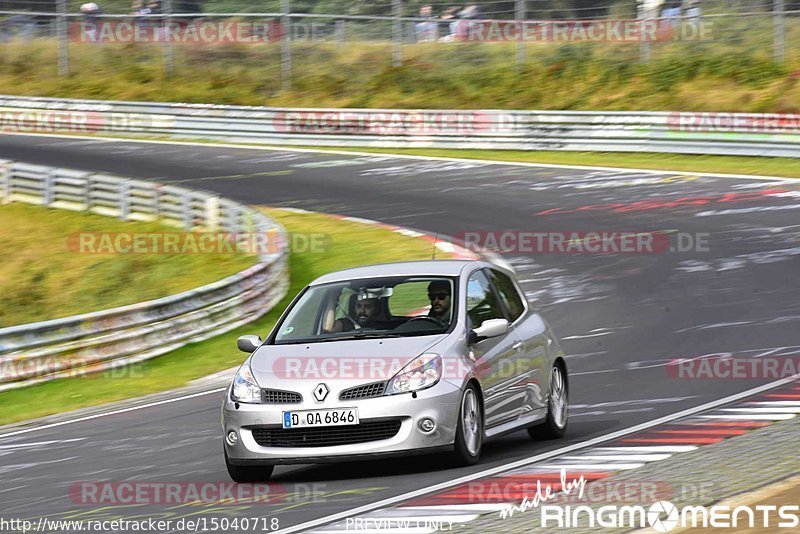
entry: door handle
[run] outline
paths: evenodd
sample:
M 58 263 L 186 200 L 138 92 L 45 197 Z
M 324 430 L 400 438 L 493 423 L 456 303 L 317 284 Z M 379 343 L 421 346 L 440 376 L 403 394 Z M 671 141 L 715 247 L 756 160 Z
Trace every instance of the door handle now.
M 512 349 L 518 352 L 522 350 L 523 348 L 523 342 L 521 341 L 517 341 L 512 347 Z

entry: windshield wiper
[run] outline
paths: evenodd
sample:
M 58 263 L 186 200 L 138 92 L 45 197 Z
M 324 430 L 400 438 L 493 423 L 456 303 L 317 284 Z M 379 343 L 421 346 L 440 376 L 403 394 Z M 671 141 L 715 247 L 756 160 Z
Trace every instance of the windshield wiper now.
M 348 336 L 340 337 L 335 338 L 338 339 L 354 339 L 377 338 L 391 338 L 404 337 L 400 334 L 383 332 L 365 332 L 361 331 L 352 334 Z

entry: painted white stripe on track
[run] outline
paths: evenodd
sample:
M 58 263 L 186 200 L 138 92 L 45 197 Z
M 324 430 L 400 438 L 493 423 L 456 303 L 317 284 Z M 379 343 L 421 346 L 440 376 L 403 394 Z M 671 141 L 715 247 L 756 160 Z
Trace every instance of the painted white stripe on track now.
M 554 469 L 558 470 L 562 469 L 571 470 L 600 470 L 604 471 L 627 470 L 640 468 L 646 464 L 642 463 L 562 463 L 557 464 L 551 464 L 537 465 L 536 469 Z
M 592 450 L 597 451 L 618 451 L 643 452 L 667 452 L 672 453 L 689 452 L 697 449 L 699 447 L 694 445 L 676 446 L 635 446 L 627 447 L 623 446 L 619 447 L 599 447 Z
M 576 456 L 565 456 L 563 459 L 570 460 L 612 461 L 646 462 L 663 460 L 672 456 L 672 454 L 621 454 L 617 455 L 595 454 L 593 450 L 591 454 Z
M 737 415 L 722 414 L 718 415 L 706 415 L 698 416 L 704 419 L 715 419 L 738 420 L 771 420 L 775 421 L 780 420 L 789 420 L 797 416 L 794 414 L 745 414 Z
M 720 411 L 733 412 L 751 413 L 760 414 L 766 414 L 773 413 L 777 414 L 796 413 L 800 412 L 800 407 L 744 407 L 740 408 L 724 408 Z

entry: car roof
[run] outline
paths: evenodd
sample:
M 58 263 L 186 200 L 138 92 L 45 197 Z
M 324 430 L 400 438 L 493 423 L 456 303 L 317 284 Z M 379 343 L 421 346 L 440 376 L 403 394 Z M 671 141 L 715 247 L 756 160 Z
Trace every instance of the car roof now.
M 423 276 L 459 276 L 464 268 L 468 266 L 494 266 L 483 261 L 477 260 L 466 260 L 455 259 L 451 260 L 432 260 L 399 262 L 370 265 L 347 269 L 327 274 L 315 279 L 310 285 L 318 285 L 327 283 L 373 277 L 414 275 Z

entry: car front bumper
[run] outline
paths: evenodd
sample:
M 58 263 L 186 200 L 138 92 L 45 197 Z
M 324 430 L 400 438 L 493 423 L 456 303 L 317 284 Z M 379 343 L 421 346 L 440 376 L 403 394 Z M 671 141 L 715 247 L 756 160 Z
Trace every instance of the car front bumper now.
M 232 432 L 238 433 L 238 441 L 233 446 L 223 439 L 226 454 L 230 462 L 239 465 L 316 463 L 439 451 L 452 448 L 455 438 L 459 408 L 462 392 L 457 386 L 443 380 L 431 388 L 418 392 L 415 399 L 411 393 L 356 400 L 341 401 L 337 399 L 320 404 L 305 402 L 298 404 L 241 404 L 236 405 L 230 398 L 230 389 L 226 390 L 222 411 L 223 437 Z M 304 447 L 269 447 L 258 445 L 252 431 L 257 428 L 282 428 L 282 411 L 296 411 L 340 408 L 357 408 L 360 422 L 393 419 L 401 421 L 400 430 L 391 438 L 344 445 Z M 418 422 L 425 417 L 433 419 L 437 425 L 433 431 L 426 433 L 419 429 Z M 345 427 L 331 427 L 343 430 Z

